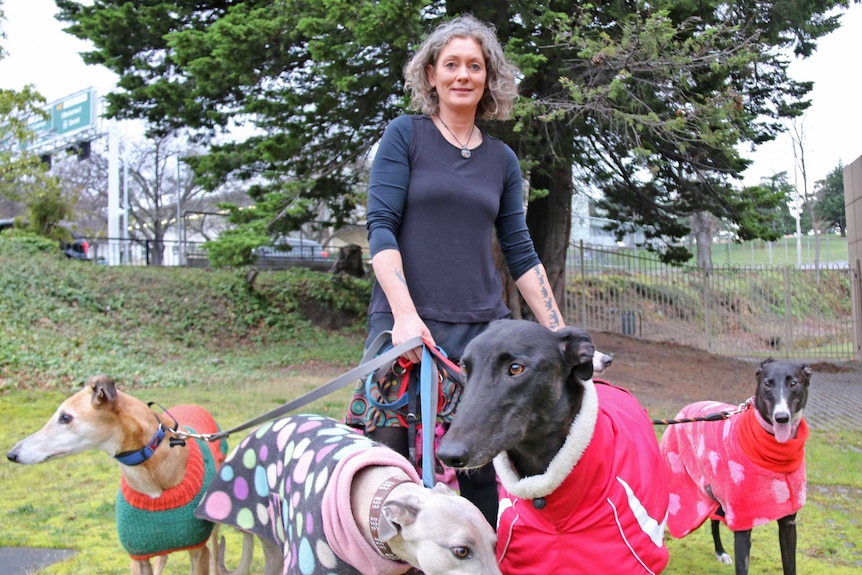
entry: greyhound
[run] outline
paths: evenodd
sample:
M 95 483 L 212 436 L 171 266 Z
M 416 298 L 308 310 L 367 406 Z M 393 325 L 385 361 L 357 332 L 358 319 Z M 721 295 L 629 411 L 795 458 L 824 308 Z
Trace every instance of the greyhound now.
M 812 369 L 806 365 L 766 359 L 756 372 L 755 396 L 745 404 L 748 409 L 720 423 L 708 421 L 674 426 L 665 432 L 659 443 L 670 473 L 671 508 L 668 524 L 670 533 L 675 537 L 684 537 L 710 518 L 716 556 L 723 564 L 735 564 L 736 575 L 748 574 L 752 527 L 774 520 L 778 522 L 779 541 L 784 575 L 796 574 L 796 513 L 804 505 L 806 497 L 804 445 L 809 430 L 802 415 L 806 404 Z M 684 407 L 677 418 L 692 418 L 732 410 L 733 406 L 715 402 L 700 402 Z M 734 533 L 735 563 L 721 544 L 719 521 L 724 521 Z
M 169 552 L 188 548 L 191 575 L 209 574 L 210 554 L 207 545 L 214 524 L 194 518 L 194 510 L 208 480 L 214 476 L 227 451 L 227 442 L 207 443 L 181 439 L 176 434 L 178 424 L 193 426 L 198 433 L 216 433 L 219 427 L 206 411 L 196 406 L 178 406 L 159 416 L 143 402 L 116 389 L 115 382 L 109 377 L 102 375 L 90 378 L 80 391 L 65 400 L 41 430 L 17 443 L 6 455 L 10 461 L 22 464 L 36 464 L 92 450 L 105 451 L 118 460 L 122 476 L 117 501 L 117 525 L 120 539 L 132 559 L 130 572 L 134 575 L 158 575 L 164 569 Z M 161 509 L 165 524 L 159 522 L 159 512 L 153 509 Z
M 497 320 L 469 343 L 461 360 L 464 392 L 450 427 L 439 443 L 438 458 L 451 467 L 467 469 L 479 467 L 492 460 L 503 487 L 498 524 L 497 558 L 505 575 L 545 573 L 656 573 L 662 571 L 668 560 L 663 535 L 667 504 L 664 470 L 652 424 L 641 406 L 629 392 L 604 382 L 593 382 L 595 348 L 588 332 L 570 326 L 554 332 L 534 322 L 519 320 Z
M 264 550 L 265 575 L 326 573 L 380 575 L 405 573 L 413 566 L 427 575 L 501 575 L 494 558 L 495 533 L 478 508 L 440 482 L 431 489 L 422 486 L 415 468 L 402 455 L 329 418 L 309 414 L 284 417 L 253 430 L 229 455 L 218 477 L 211 483 L 196 513 L 199 517 L 231 526 L 258 537 Z M 240 575 L 247 567 L 239 565 L 233 573 Z M 225 571 L 224 563 L 220 560 L 219 569 Z

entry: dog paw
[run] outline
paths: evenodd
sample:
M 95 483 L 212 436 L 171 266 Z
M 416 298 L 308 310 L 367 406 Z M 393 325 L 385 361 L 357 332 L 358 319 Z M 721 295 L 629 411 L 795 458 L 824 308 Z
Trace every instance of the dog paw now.
M 722 553 L 720 554 L 716 554 L 718 561 L 726 565 L 732 565 L 733 561 L 730 555 L 726 553 Z

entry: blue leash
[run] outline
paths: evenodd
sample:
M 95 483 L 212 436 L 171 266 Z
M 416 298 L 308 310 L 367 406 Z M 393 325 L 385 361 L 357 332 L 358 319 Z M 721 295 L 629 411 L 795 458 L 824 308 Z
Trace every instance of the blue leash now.
M 420 414 L 422 429 L 422 479 L 425 486 L 431 488 L 436 482 L 434 448 L 435 431 L 439 397 L 435 385 L 439 380 L 439 370 L 427 343 L 423 341 L 419 380 Z M 396 400 L 390 403 L 379 401 L 373 398 L 371 388 L 375 380 L 375 373 L 370 373 L 366 380 L 366 398 L 370 405 L 382 410 L 396 410 L 408 405 L 409 391 Z M 381 339 L 383 335 L 389 336 L 392 332 L 384 331 L 378 337 L 369 347 L 365 355 L 365 359 L 377 353 L 384 345 Z M 409 413 L 408 419 L 415 414 Z M 410 449 L 412 454 L 413 448 L 411 444 Z M 445 356 L 441 349 L 439 353 Z
M 423 352 L 420 371 L 420 393 L 421 419 L 423 428 L 422 441 L 423 454 L 422 461 L 422 474 L 423 484 L 430 489 L 436 482 L 434 467 L 435 455 L 433 443 L 435 436 L 438 395 L 432 387 L 432 382 L 438 382 L 438 371 L 427 345 L 423 345 Z

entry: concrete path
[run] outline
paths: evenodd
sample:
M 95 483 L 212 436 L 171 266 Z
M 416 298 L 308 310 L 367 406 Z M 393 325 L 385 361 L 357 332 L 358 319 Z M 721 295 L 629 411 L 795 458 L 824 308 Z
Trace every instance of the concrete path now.
M 74 550 L 68 550 L 22 547 L 14 548 L 0 547 L 0 575 L 32 575 L 54 563 L 64 560 L 75 554 Z

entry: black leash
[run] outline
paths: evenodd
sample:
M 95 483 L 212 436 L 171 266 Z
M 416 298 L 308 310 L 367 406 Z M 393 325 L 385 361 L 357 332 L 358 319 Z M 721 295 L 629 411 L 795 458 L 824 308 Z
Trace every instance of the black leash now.
M 219 440 L 228 436 L 233 433 L 251 428 L 290 412 L 327 395 L 366 376 L 370 373 L 396 360 L 400 356 L 410 350 L 423 345 L 422 337 L 416 336 L 370 359 L 363 358 L 363 363 L 314 390 L 286 403 L 281 406 L 233 428 L 210 434 L 200 434 L 185 430 L 176 432 L 177 436 L 196 438 L 211 442 Z
M 667 425 L 698 422 L 705 421 L 719 421 L 727 419 L 734 415 L 742 413 L 748 410 L 753 402 L 753 397 L 739 405 L 736 410 L 728 411 L 723 411 L 699 417 L 691 418 L 667 419 L 655 419 L 651 420 L 653 425 Z

